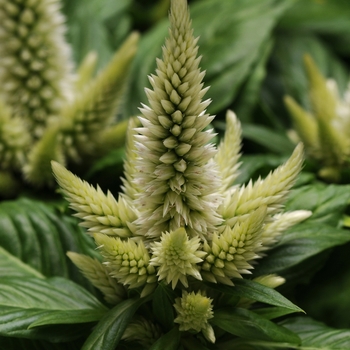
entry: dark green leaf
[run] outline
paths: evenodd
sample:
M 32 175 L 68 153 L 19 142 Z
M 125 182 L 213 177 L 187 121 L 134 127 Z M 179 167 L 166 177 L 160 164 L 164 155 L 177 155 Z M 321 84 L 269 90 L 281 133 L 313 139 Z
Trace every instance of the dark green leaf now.
M 169 330 L 173 327 L 174 323 L 174 313 L 173 309 L 174 299 L 169 297 L 169 293 L 167 293 L 168 286 L 162 283 L 160 283 L 155 291 L 153 295 L 152 303 L 152 307 L 153 313 L 158 321 L 162 326 L 165 330 Z
M 174 327 L 173 329 L 164 335 L 160 338 L 151 346 L 149 350 L 161 350 L 165 349 L 170 350 L 177 350 L 180 342 L 180 333 L 177 327 Z
M 264 146 L 268 150 L 280 154 L 292 153 L 295 147 L 292 142 L 288 139 L 286 135 L 278 132 L 269 128 L 260 125 L 246 124 L 242 126 L 242 133 L 243 137 L 255 142 L 259 145 Z M 273 142 L 270 141 L 273 140 Z
M 114 350 L 121 338 L 127 326 L 134 314 L 141 304 L 145 302 L 148 299 L 140 299 L 137 298 L 133 299 L 129 299 L 121 302 L 112 309 L 102 318 L 84 344 L 81 350 L 95 349 Z
M 259 340 L 272 340 L 278 342 L 288 342 L 294 344 L 299 344 L 300 340 L 297 335 L 285 328 L 275 324 L 272 322 L 246 309 L 234 308 L 226 308 L 226 309 L 215 310 L 214 317 L 211 321 L 211 323 L 228 332 L 243 338 Z
M 59 212 L 52 205 L 36 200 L 23 198 L 13 201 L 5 201 L 0 203 L 0 225 L 1 229 L 0 242 L 0 246 L 32 268 L 36 270 L 40 273 L 48 277 L 53 276 L 60 276 L 70 278 L 80 283 L 88 286 L 86 280 L 66 256 L 66 251 L 75 251 L 79 253 L 96 256 L 96 252 L 94 248 L 94 244 L 91 238 L 83 232 L 77 224 L 76 220 Z
M 344 350 L 350 348 L 350 330 L 346 329 L 333 329 L 321 323 L 306 317 L 294 317 L 281 322 L 282 325 L 299 335 L 302 341 L 302 345 L 301 349 L 307 349 L 311 348 L 319 350 L 331 350 L 340 349 Z
M 31 340 L 20 338 L 0 337 L 0 350 L 32 350 L 30 349 L 37 350 L 80 350 L 81 343 L 78 341 L 73 341 L 62 343 L 58 343 L 56 344 L 48 341 L 38 340 Z
M 279 307 L 263 307 L 265 308 L 254 309 L 254 312 L 263 317 L 269 320 L 273 319 L 290 314 L 294 312 L 293 310 L 287 308 Z
M 30 339 L 47 340 L 53 342 L 66 342 L 74 340 L 86 335 L 89 331 L 91 325 L 80 323 L 73 326 L 71 325 L 60 324 L 52 326 L 30 328 L 31 324 L 35 322 L 43 315 L 48 314 L 47 310 L 39 309 L 23 308 L 19 308 L 2 306 L 0 309 L 0 336 L 3 335 L 7 337 L 25 338 Z M 53 316 L 56 310 L 50 310 L 51 315 Z M 91 310 L 92 314 L 94 314 L 95 310 Z
M 226 294 L 242 297 L 272 305 L 281 307 L 286 308 L 295 312 L 302 312 L 304 311 L 295 305 L 275 290 L 253 281 L 246 279 L 239 279 L 231 279 L 234 284 L 233 287 L 224 285 L 216 284 L 208 284 L 212 288 Z
M 272 273 L 276 273 L 283 274 L 283 271 L 299 264 L 307 259 L 328 249 L 345 243 L 350 241 L 350 236 L 348 231 L 335 228 L 329 225 L 316 225 L 311 222 L 302 224 L 296 226 L 287 233 L 283 239 L 282 243 L 270 251 L 267 257 L 262 260 L 260 264 L 255 267 L 255 274 L 260 275 Z

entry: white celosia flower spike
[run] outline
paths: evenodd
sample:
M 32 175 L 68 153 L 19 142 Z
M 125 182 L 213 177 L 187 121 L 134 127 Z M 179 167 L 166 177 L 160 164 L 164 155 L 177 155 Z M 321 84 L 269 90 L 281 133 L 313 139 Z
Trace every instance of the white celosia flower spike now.
M 141 214 L 137 222 L 141 233 L 150 238 L 159 237 L 165 231 L 174 231 L 180 227 L 185 227 L 187 232 L 191 236 L 199 235 L 203 237 L 210 235 L 222 220 L 216 211 L 221 199 L 219 192 L 220 184 L 217 169 L 209 161 L 215 154 L 215 148 L 208 143 L 214 136 L 211 130 L 203 131 L 214 118 L 204 112 L 210 101 L 201 101 L 207 89 L 203 85 L 202 80 L 205 74 L 199 70 L 200 57 L 197 57 L 197 39 L 194 38 L 186 0 L 171 1 L 169 37 L 163 49 L 163 60 L 157 59 L 156 75 L 149 76 L 153 90 L 146 89 L 150 107 L 144 105 L 141 109 L 142 115 L 140 119 L 142 126 L 137 129 L 139 135 L 135 135 L 138 156 L 136 166 L 137 171 L 133 181 L 142 191 L 135 202 Z
M 71 70 L 72 66 L 69 47 L 64 39 L 65 30 L 63 17 L 59 11 L 59 4 L 57 0 L 3 0 L 0 4 L 0 21 L 1 25 L 0 34 L 0 76 L 2 83 L 0 87 L 0 93 L 7 102 L 13 109 L 13 113 L 26 121 L 31 132 L 40 137 L 49 120 L 55 118 L 62 104 L 72 93 L 70 88 L 72 80 Z

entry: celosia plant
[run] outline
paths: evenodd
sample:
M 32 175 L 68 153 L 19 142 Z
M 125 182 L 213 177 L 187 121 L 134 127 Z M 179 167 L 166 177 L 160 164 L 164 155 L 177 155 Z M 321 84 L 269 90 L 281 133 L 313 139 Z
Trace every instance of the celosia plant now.
M 7 0 L 0 2 L 0 77 L 2 82 L 0 89 L 0 196 L 4 194 L 9 181 L 4 184 L 3 180 L 12 178 L 14 184 L 18 173 L 22 173 L 27 181 L 37 186 L 45 186 L 53 183 L 50 160 L 54 159 L 60 162 L 79 163 L 92 157 L 103 154 L 123 141 L 126 125 L 115 123 L 115 116 L 121 100 L 130 65 L 135 54 L 138 34 L 132 33 L 102 72 L 92 79 L 96 58 L 95 54 L 89 54 L 76 73 L 73 72 L 73 64 L 70 56 L 70 48 L 64 39 L 65 29 L 63 16 L 59 13 L 59 3 L 55 0 Z
M 309 86 L 309 95 L 311 106 L 311 111 L 304 110 L 291 96 L 285 96 L 285 103 L 293 122 L 294 130 L 290 134 L 291 138 L 297 142 L 301 141 L 304 143 L 307 154 L 321 164 L 319 175 L 328 181 L 337 182 L 341 179 L 341 174 L 342 170 L 349 167 L 350 145 L 350 136 L 348 131 L 350 123 L 350 93 L 349 88 L 344 94 L 344 99 L 340 97 L 336 81 L 332 79 L 326 79 L 319 70 L 311 57 L 306 54 L 304 60 Z
M 234 301 L 224 297 L 235 293 L 235 285 L 243 282 L 243 275 L 251 273 L 253 266 L 275 243 L 286 229 L 310 216 L 310 211 L 283 212 L 283 204 L 301 169 L 303 160 L 303 146 L 299 144 L 287 162 L 268 175 L 266 179 L 242 185 L 235 184 L 238 175 L 241 137 L 240 124 L 232 110 L 227 112 L 227 128 L 224 139 L 217 148 L 210 142 L 215 135 L 209 125 L 214 118 L 205 111 L 211 100 L 202 100 L 207 90 L 202 81 L 205 75 L 199 68 L 201 58 L 198 54 L 197 38 L 194 37 L 186 0 L 173 0 L 171 4 L 169 36 L 163 48 L 163 58 L 157 60 L 156 74 L 149 77 L 152 89 L 146 89 L 149 105 L 142 105 L 139 128 L 132 119 L 128 129 L 123 191 L 117 200 L 110 191 L 106 194 L 74 175 L 57 162 L 52 163 L 54 173 L 62 192 L 84 227 L 93 238 L 101 255 L 101 262 L 88 256 L 70 252 L 69 256 L 91 283 L 101 291 L 108 303 L 119 305 L 121 300 L 138 296 L 146 303 L 152 296 L 152 308 L 155 313 L 146 322 L 141 311 L 126 329 L 123 339 L 152 345 L 166 331 L 173 336 L 172 341 L 200 341 L 215 342 L 216 336 L 213 324 L 227 331 L 221 324 L 220 308 L 242 305 L 243 315 L 254 301 L 248 298 Z M 277 276 L 262 276 L 255 281 L 246 282 L 270 290 L 285 281 Z M 150 330 L 147 336 L 142 336 L 141 328 Z M 301 311 L 297 307 L 288 305 L 295 311 Z M 198 334 L 195 339 L 190 334 Z

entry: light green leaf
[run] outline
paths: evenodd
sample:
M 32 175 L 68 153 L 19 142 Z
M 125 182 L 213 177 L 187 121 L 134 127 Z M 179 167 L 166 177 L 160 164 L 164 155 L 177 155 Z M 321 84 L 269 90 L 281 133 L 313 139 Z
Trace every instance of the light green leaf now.
M 99 349 L 110 350 L 114 350 L 121 338 L 128 324 L 136 311 L 148 298 L 142 299 L 135 298 L 133 299 L 128 299 L 122 302 L 117 305 L 107 313 L 104 316 L 97 325 L 84 344 L 81 350 Z
M 292 317 L 280 323 L 282 325 L 299 335 L 302 341 L 302 345 L 301 349 L 310 350 L 331 350 L 340 349 L 344 350 L 350 348 L 350 330 L 346 329 L 334 329 L 312 319 L 307 317 Z
M 228 308 L 215 311 L 214 316 L 210 323 L 214 324 L 225 331 L 243 338 L 258 340 L 272 340 L 276 342 L 286 342 L 294 344 L 299 344 L 300 340 L 298 336 L 289 330 L 274 323 L 246 309 L 234 308 Z
M 36 270 L 30 267 L 29 265 L 25 264 L 20 260 L 1 247 L 0 248 L 0 276 L 23 277 L 31 277 L 44 278 L 44 276 Z
M 286 308 L 295 312 L 302 312 L 304 311 L 295 305 L 275 290 L 253 281 L 246 279 L 238 279 L 236 278 L 231 280 L 234 284 L 234 287 L 217 284 L 219 285 L 208 283 L 209 286 L 214 289 L 220 291 L 225 294 L 242 297 L 272 305 L 281 307 Z
M 180 342 L 180 333 L 177 327 L 174 327 L 173 329 L 164 335 L 155 342 L 149 349 L 150 350 L 161 350 L 165 349 L 170 350 L 177 350 Z

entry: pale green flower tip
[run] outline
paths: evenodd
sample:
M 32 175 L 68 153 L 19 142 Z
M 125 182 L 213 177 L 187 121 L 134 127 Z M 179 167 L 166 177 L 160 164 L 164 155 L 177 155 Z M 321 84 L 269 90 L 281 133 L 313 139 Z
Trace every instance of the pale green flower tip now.
M 65 163 L 65 159 L 59 140 L 59 131 L 57 127 L 53 127 L 48 129 L 42 138 L 34 145 L 29 154 L 27 164 L 23 168 L 24 175 L 27 181 L 38 187 L 51 186 L 54 184 L 54 178 L 52 175 L 52 170 L 50 164 L 51 160 L 55 160 L 61 163 Z
M 212 326 L 208 323 L 207 323 L 205 327 L 202 329 L 202 333 L 206 339 L 210 342 L 214 344 L 216 340 L 215 334 Z
M 190 241 L 184 228 L 180 227 L 180 228 L 170 233 L 166 232 L 162 234 L 160 242 L 151 243 L 152 257 L 149 263 L 153 266 L 159 267 L 157 275 L 159 276 L 159 280 L 166 279 L 167 284 L 171 282 L 173 290 L 175 288 L 179 280 L 186 288 L 188 285 L 187 279 L 186 275 L 190 275 L 200 280 L 202 279 L 198 269 L 197 264 L 203 261 L 202 257 L 207 253 L 198 250 L 200 246 L 200 242 L 198 237 L 192 238 Z
M 213 339 L 213 335 L 210 334 L 210 330 L 208 328 L 208 320 L 213 317 L 212 303 L 212 299 L 208 298 L 199 291 L 198 293 L 193 292 L 188 294 L 185 290 L 180 298 L 175 299 L 174 307 L 177 313 L 177 317 L 175 318 L 174 322 L 179 324 L 179 331 L 192 331 L 199 332 L 205 330 L 205 333 L 210 337 L 208 338 Z
M 270 275 L 265 275 L 259 276 L 253 279 L 253 281 L 265 286 L 269 287 L 274 289 L 280 286 L 286 282 L 286 279 L 282 277 L 275 274 L 268 274 Z
M 341 168 L 338 166 L 326 166 L 324 167 L 323 167 L 319 170 L 318 175 L 325 180 L 329 182 L 336 183 L 340 182 L 341 178 Z

